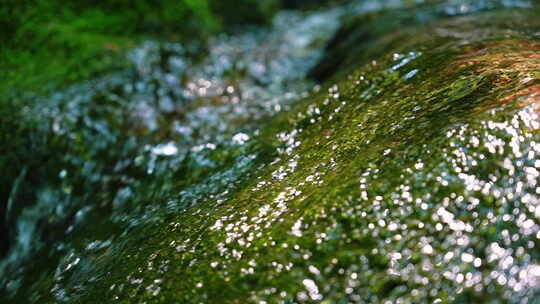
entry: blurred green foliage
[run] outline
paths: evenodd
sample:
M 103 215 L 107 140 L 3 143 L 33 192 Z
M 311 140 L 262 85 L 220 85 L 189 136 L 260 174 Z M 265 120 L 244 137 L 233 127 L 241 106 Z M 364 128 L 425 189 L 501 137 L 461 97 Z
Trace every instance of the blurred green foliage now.
M 124 62 L 118 59 L 125 50 L 145 38 L 164 38 L 177 41 L 202 41 L 210 35 L 244 24 L 266 24 L 280 7 L 280 0 L 238 0 L 232 5 L 229 1 L 213 0 L 158 0 L 154 1 L 130 0 L 95 1 L 91 0 L 71 1 L 49 0 L 4 0 L 0 7 L 0 38 L 2 42 L 0 52 L 0 96 L 5 95 L 6 91 L 21 90 L 39 91 L 43 86 L 58 83 L 64 85 L 76 80 L 88 78 L 100 72 L 120 67 Z

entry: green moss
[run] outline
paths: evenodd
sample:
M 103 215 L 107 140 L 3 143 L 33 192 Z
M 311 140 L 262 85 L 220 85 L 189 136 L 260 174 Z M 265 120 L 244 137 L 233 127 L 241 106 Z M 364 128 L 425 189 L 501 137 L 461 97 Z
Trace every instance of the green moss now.
M 523 110 L 520 105 L 537 102 L 535 87 L 539 80 L 524 82 L 523 77 L 536 77 L 540 59 L 534 53 L 540 46 L 534 35 L 540 26 L 536 12 L 517 10 L 458 17 L 422 26 L 402 28 L 398 34 L 379 32 L 364 55 L 344 53 L 350 66 L 336 73 L 321 89 L 298 103 L 293 109 L 262 125 L 260 134 L 244 146 L 223 145 L 197 155 L 205 158 L 204 165 L 187 154 L 169 162 L 139 152 L 142 145 L 160 142 L 168 131 L 139 130 L 117 112 L 116 102 L 125 107 L 130 103 L 113 98 L 115 89 L 93 96 L 75 109 L 84 113 L 67 118 L 72 132 L 64 136 L 47 136 L 53 126 L 40 126 L 47 150 L 35 158 L 16 160 L 16 168 L 27 162 L 36 180 L 62 186 L 39 192 L 42 200 L 86 199 L 112 203 L 127 184 L 137 191 L 125 203 L 125 213 L 115 213 L 117 227 L 94 225 L 92 219 L 66 238 L 73 256 L 66 254 L 57 269 L 45 268 L 42 264 L 58 264 L 58 256 L 28 262 L 29 275 L 20 283 L 28 289 L 21 290 L 14 300 L 25 301 L 30 293 L 34 301 L 53 302 L 62 300 L 84 303 L 106 302 L 191 303 L 301 302 L 322 301 L 329 303 L 402 301 L 406 303 L 431 302 L 485 302 L 490 300 L 515 301 L 534 297 L 534 289 L 516 290 L 508 284 L 495 283 L 492 271 L 504 272 L 497 259 L 489 260 L 494 241 L 506 248 L 516 270 L 514 276 L 539 262 L 536 233 L 524 229 L 525 220 L 531 220 L 538 231 L 531 197 L 535 197 L 539 134 L 532 126 L 536 109 L 532 104 Z M 52 153 L 67 155 L 51 168 L 65 168 L 71 178 L 63 180 L 55 173 L 39 167 Z M 8 168 L 20 154 L 26 156 L 26 136 L 12 143 L 13 153 L 1 163 Z M 64 38 L 95 25 L 81 21 L 67 27 L 59 25 L 53 29 Z M 206 11 L 211 3 L 187 1 L 189 9 Z M 92 239 L 113 240 L 111 245 L 87 249 Z M 353 34 L 346 45 L 366 44 Z M 87 12 L 96 19 L 104 17 L 98 12 Z M 23 193 L 33 194 L 30 182 Z M 30 126 L 19 133 L 34 134 Z M 153 174 L 148 173 L 149 164 L 155 164 Z M 509 25 L 507 20 L 519 20 L 519 24 Z M 171 128 L 164 119 L 160 127 Z M 374 55 L 382 49 L 386 55 Z M 479 276 L 487 280 L 474 281 Z
M 352 301 L 381 302 L 400 298 L 410 303 L 440 301 L 444 303 L 504 299 L 510 301 L 532 296 L 531 291 L 512 292 L 509 286 L 479 283 L 480 291 L 444 276 L 447 270 L 458 269 L 460 273 L 488 276 L 499 264 L 485 260 L 490 241 L 498 241 L 515 250 L 539 241 L 533 235 L 520 233 L 517 240 L 509 243 L 504 231 L 521 232 L 514 220 L 493 226 L 490 218 L 511 215 L 515 207 L 526 213 L 527 208 L 499 193 L 504 189 L 513 189 L 527 177 L 518 167 L 533 166 L 536 153 L 533 148 L 540 138 L 538 132 L 527 127 L 527 120 L 517 120 L 515 104 L 503 106 L 503 98 L 528 88 L 518 76 L 524 67 L 490 60 L 506 53 L 508 44 L 539 47 L 528 35 L 510 39 L 495 32 L 486 47 L 480 34 L 489 28 L 479 26 L 476 41 L 459 40 L 460 24 L 469 29 L 470 17 L 460 17 L 448 23 L 444 21 L 431 26 L 441 32 L 451 28 L 455 35 L 445 36 L 428 29 L 421 35 L 409 36 L 416 46 L 407 41 L 404 47 L 377 59 L 376 64 L 363 65 L 302 102 L 292 111 L 270 122 L 249 152 L 263 154 L 252 167 L 259 167 L 222 200 L 213 198 L 222 188 L 198 197 L 199 204 L 180 213 L 166 216 L 164 222 L 136 228 L 121 249 L 109 251 L 99 257 L 100 270 L 84 275 L 98 278 L 80 291 L 81 302 L 93 302 L 106 289 L 105 298 L 117 297 L 126 303 L 142 300 L 154 303 L 181 302 L 222 302 L 289 301 L 317 300 L 320 293 L 329 302 Z M 485 19 L 492 23 L 515 15 L 529 16 L 525 11 L 476 15 L 474 23 L 480 26 Z M 527 267 L 527 261 L 538 261 L 538 252 L 524 248 L 525 253 L 514 256 L 516 267 Z M 475 189 L 460 173 L 474 176 L 480 185 L 491 184 L 490 190 Z M 393 54 L 409 54 L 413 51 L 422 52 L 408 63 L 395 68 L 404 58 Z M 463 253 L 482 258 L 482 267 L 474 266 L 463 258 Z M 440 216 L 443 209 L 452 214 L 452 221 L 474 229 L 452 227 L 448 215 Z M 522 152 L 516 153 L 513 131 L 523 138 L 518 144 Z M 519 196 L 534 194 L 535 186 L 525 186 Z M 464 50 L 481 48 L 485 51 L 467 57 Z M 519 173 L 509 174 L 506 158 Z M 446 262 L 441 259 L 450 251 L 454 256 Z M 507 127 L 489 127 L 487 120 Z M 461 66 L 464 57 L 475 64 Z M 535 58 L 527 63 L 533 68 L 539 62 Z M 491 150 L 500 141 L 500 150 Z M 497 81 L 510 75 L 508 82 Z M 516 54 L 527 49 L 516 47 Z M 468 241 L 459 245 L 464 235 Z
M 48 87 L 65 86 L 76 81 L 90 78 L 104 72 L 126 67 L 125 51 L 141 41 L 150 37 L 194 43 L 204 43 L 205 38 L 238 24 L 242 19 L 237 17 L 239 13 L 229 5 L 223 6 L 222 1 L 190 0 L 175 1 L 163 0 L 150 2 L 144 1 L 125 1 L 121 0 L 104 2 L 82 1 L 75 3 L 66 3 L 62 1 L 18 1 L 8 0 L 0 9 L 0 32 L 3 42 L 0 58 L 2 63 L 0 77 L 0 96 L 22 91 L 45 92 Z M 275 0 L 255 1 L 247 0 L 237 4 L 251 11 L 246 22 L 250 24 L 267 24 L 279 5 Z

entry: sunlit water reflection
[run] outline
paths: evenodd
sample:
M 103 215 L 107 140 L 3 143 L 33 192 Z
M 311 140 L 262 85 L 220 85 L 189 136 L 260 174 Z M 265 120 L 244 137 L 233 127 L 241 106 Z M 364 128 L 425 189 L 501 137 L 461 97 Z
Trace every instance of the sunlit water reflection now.
M 322 87 L 305 80 L 305 74 L 321 59 L 321 48 L 338 28 L 340 16 L 410 5 L 401 1 L 358 1 L 351 5 L 316 13 L 285 12 L 278 15 L 271 30 L 256 30 L 244 35 L 216 37 L 209 45 L 209 56 L 201 63 L 192 63 L 179 44 L 147 42 L 132 52 L 133 70 L 91 81 L 39 101 L 44 107 L 30 110 L 49 122 L 54 138 L 70 145 L 55 168 L 58 179 L 39 189 L 37 205 L 24 209 L 18 219 L 18 242 L 2 265 L 5 275 L 0 280 L 8 292 L 35 302 L 93 302 L 97 299 L 130 302 L 217 302 L 224 299 L 240 302 L 344 302 L 361 303 L 534 302 L 540 280 L 540 267 L 537 247 L 540 239 L 539 161 L 540 145 L 538 110 L 538 56 L 525 57 L 520 53 L 492 73 L 511 73 L 519 69 L 522 87 L 490 92 L 479 92 L 490 78 L 481 68 L 475 77 L 451 78 L 449 85 L 436 75 L 453 68 L 421 65 L 445 49 L 414 48 L 390 54 L 346 76 L 346 80 Z M 437 14 L 460 15 L 497 6 L 530 7 L 530 1 L 451 1 L 434 7 Z M 67 223 L 62 235 L 65 241 L 39 242 L 43 217 Z M 461 46 L 486 37 L 445 25 L 433 30 Z M 474 54 L 462 61 L 488 62 L 492 57 Z M 261 129 L 259 122 L 285 112 Z M 32 256 L 43 257 L 44 262 L 28 260 Z M 433 87 L 429 81 L 438 77 L 439 82 Z M 479 100 L 485 95 L 494 100 Z

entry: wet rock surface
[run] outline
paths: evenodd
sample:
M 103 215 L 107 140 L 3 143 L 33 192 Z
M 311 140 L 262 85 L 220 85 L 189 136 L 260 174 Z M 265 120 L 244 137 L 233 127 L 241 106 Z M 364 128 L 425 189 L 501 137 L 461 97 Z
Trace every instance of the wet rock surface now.
M 91 95 L 81 96 L 81 86 L 49 99 L 50 106 L 33 110 L 50 121 L 43 131 L 64 157 L 53 157 L 55 172 L 38 171 L 39 161 L 22 170 L 20 186 L 9 198 L 14 202 L 24 196 L 24 187 L 36 186 L 37 207 L 20 209 L 18 219 L 20 226 L 17 249 L 28 258 L 19 261 L 14 254 L 4 260 L 3 286 L 12 300 L 37 302 L 202 303 L 303 303 L 533 303 L 538 299 L 539 281 L 540 199 L 539 188 L 540 19 L 537 9 L 501 8 L 533 5 L 524 1 L 481 1 L 470 7 L 436 1 L 404 10 L 396 1 L 383 8 L 362 2 L 321 13 L 282 14 L 276 18 L 276 31 L 216 40 L 208 61 L 199 66 L 185 61 L 180 46 L 149 43 L 133 52 L 134 71 L 82 85 Z M 21 232 L 38 231 L 42 220 L 31 212 L 56 215 L 58 235 L 44 233 L 41 248 L 24 244 L 37 235 Z M 322 60 L 320 50 L 337 29 L 339 17 L 351 20 L 338 32 Z M 327 81 L 317 86 L 303 78 L 318 61 L 314 75 Z M 27 182 L 35 173 L 56 175 L 47 182 Z M 49 217 L 47 227 L 54 227 L 55 217 Z

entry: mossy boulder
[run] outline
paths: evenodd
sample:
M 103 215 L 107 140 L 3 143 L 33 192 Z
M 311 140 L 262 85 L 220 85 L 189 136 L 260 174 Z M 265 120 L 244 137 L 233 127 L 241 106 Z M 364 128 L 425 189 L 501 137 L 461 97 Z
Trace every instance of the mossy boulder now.
M 323 75 L 326 81 L 289 109 L 256 127 L 241 144 L 219 146 L 204 155 L 214 165 L 202 168 L 153 160 L 160 175 L 146 175 L 136 162 L 124 168 L 134 180 L 120 180 L 121 186 L 131 183 L 144 184 L 149 191 L 130 202 L 138 206 L 117 218 L 122 232 L 103 242 L 90 241 L 107 235 L 103 227 L 85 226 L 87 230 L 70 236 L 72 244 L 53 271 L 34 261 L 37 270 L 21 284 L 29 288 L 14 297 L 42 302 L 117 303 L 387 303 L 499 303 L 537 300 L 540 276 L 538 191 L 540 142 L 538 104 L 540 100 L 540 19 L 537 11 L 518 9 L 479 13 L 379 31 L 377 20 L 387 24 L 387 18 L 369 17 L 375 35 L 366 43 L 350 24 L 337 37 L 345 37 L 347 47 L 329 48 L 327 57 L 342 56 L 338 61 L 346 64 Z M 99 123 L 81 140 L 74 139 L 83 152 L 96 148 L 96 154 L 114 158 L 113 143 L 94 148 L 91 142 L 102 135 Z M 196 173 L 197 177 L 183 183 L 177 171 Z M 99 177 L 89 190 L 99 191 L 105 183 Z M 120 128 L 136 138 L 138 129 Z M 111 96 L 100 100 L 106 104 L 118 102 Z M 103 201 L 111 200 L 112 191 L 105 190 Z M 127 158 L 135 147 L 125 146 Z M 107 163 L 96 163 L 106 173 Z M 80 176 L 82 186 L 88 175 Z
M 310 302 L 333 303 L 398 301 L 402 303 L 513 302 L 536 298 L 539 276 L 538 172 L 539 137 L 538 103 L 540 99 L 540 42 L 537 35 L 540 25 L 537 11 L 505 10 L 450 18 L 376 37 L 373 48 L 385 50 L 385 55 L 375 56 L 364 43 L 370 61 L 351 53 L 346 73 L 341 73 L 286 113 L 271 120 L 245 147 L 238 161 L 251 154 L 249 169 L 236 185 L 219 183 L 226 170 L 235 170 L 235 164 L 203 182 L 216 187 L 199 193 L 196 185 L 169 199 L 170 211 L 156 211 L 159 221 L 141 222 L 105 250 L 77 252 L 78 267 L 67 267 L 53 283 L 42 287 L 84 304 L 113 299 L 120 303 L 183 303 Z

